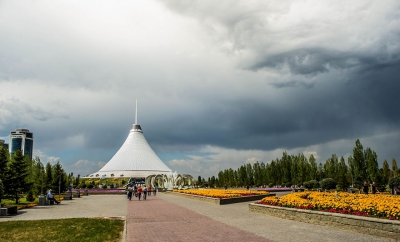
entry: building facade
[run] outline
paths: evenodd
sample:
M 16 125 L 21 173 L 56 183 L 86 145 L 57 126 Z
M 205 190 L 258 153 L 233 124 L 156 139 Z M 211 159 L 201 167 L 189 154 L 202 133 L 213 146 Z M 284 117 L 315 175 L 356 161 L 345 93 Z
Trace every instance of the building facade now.
M 15 129 L 17 130 L 11 132 L 9 142 L 9 151 L 12 156 L 17 150 L 21 150 L 24 156 L 25 155 L 29 155 L 32 160 L 33 152 L 33 143 L 34 139 L 33 137 L 33 133 L 31 132 L 27 129 Z

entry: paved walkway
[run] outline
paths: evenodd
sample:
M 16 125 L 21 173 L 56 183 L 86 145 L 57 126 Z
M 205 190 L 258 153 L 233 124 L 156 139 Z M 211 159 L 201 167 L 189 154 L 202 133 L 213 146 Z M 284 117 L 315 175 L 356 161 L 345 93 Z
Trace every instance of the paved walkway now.
M 301 241 L 391 241 L 390 239 L 382 238 L 333 228 L 277 218 L 265 215 L 248 212 L 248 203 L 225 205 L 221 206 L 167 194 L 159 193 L 155 196 L 151 196 L 145 201 L 128 201 L 124 195 L 95 195 L 79 198 L 69 201 L 64 201 L 59 205 L 46 206 L 20 210 L 17 216 L 0 217 L 0 227 L 2 221 L 49 219 L 87 217 L 126 217 L 127 226 L 126 241 L 186 241 L 244 241 L 248 242 L 255 241 Z
M 127 210 L 127 202 L 124 195 L 93 195 L 91 196 L 84 196 L 70 200 L 63 201 L 58 205 L 42 206 L 38 206 L 27 209 L 19 210 L 17 215 L 5 217 L 0 217 L 0 222 L 4 221 L 21 220 L 36 220 L 49 219 L 72 218 L 102 217 L 125 217 Z
M 167 194 L 159 193 L 156 197 L 152 196 L 145 201 L 131 200 L 128 204 L 127 235 L 127 241 L 138 241 L 141 239 L 149 241 L 269 241 L 294 241 L 298 242 L 321 241 L 391 241 L 389 239 L 362 234 L 333 228 L 277 218 L 265 215 L 248 212 L 248 203 L 244 203 L 225 205 L 221 206 Z

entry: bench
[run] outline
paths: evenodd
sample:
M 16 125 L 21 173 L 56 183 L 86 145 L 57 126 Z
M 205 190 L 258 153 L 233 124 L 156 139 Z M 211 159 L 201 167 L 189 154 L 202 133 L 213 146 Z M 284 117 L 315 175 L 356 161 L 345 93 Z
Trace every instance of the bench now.
M 80 194 L 80 190 L 76 190 L 74 197 L 76 198 L 80 198 L 81 197 Z
M 64 196 L 64 200 L 72 200 L 72 192 L 67 192 L 66 196 L 65 194 Z
M 5 207 L 1 207 L 0 212 L 0 216 L 4 216 L 17 214 L 18 212 L 18 207 L 16 206 L 3 206 Z

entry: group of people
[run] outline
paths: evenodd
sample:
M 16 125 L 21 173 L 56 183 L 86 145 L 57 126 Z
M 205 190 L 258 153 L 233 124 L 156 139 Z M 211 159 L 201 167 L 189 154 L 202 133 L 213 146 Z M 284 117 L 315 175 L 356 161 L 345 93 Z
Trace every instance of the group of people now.
M 130 185 L 127 189 L 127 197 L 130 201 L 131 200 L 133 196 L 137 197 L 139 201 L 140 201 L 142 197 L 145 201 L 148 195 L 149 197 L 153 191 L 153 193 L 154 197 L 156 195 L 157 189 L 156 187 L 152 189 L 150 185 L 150 187 L 146 187 L 145 184 L 143 187 L 134 185 L 133 187 L 131 186 Z
M 375 182 L 372 182 L 372 184 L 368 185 L 369 184 L 365 181 L 362 187 L 362 190 L 364 194 L 368 194 L 369 190 L 370 190 L 369 187 L 371 187 L 371 193 L 373 194 L 377 194 L 375 193 L 379 192 L 376 186 Z

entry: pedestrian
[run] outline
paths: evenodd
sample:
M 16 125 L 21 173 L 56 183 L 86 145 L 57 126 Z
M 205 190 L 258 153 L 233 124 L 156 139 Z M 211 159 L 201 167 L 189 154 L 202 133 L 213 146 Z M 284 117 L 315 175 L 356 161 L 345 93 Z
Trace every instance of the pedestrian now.
M 366 181 L 365 181 L 362 187 L 362 189 L 363 193 L 367 195 L 368 193 L 369 187 Z
M 147 191 L 148 191 L 146 186 L 144 186 L 143 191 L 143 199 L 146 200 L 147 196 Z
M 150 196 L 151 196 L 151 192 L 152 188 L 151 190 L 151 184 L 148 188 L 147 195 Z
M 371 186 L 371 190 L 372 194 L 376 194 L 376 192 L 379 192 L 376 186 L 375 182 L 372 182 Z
M 136 198 L 137 196 L 137 187 L 135 184 L 133 188 L 133 193 Z
M 153 190 L 153 195 L 156 196 L 157 188 L 157 186 L 155 186 Z
M 224 189 L 227 190 L 227 185 L 226 186 L 225 184 Z
M 128 199 L 131 200 L 133 191 L 133 189 L 130 185 L 128 188 Z
M 142 192 L 142 188 L 140 185 L 137 189 L 137 196 L 139 201 L 140 201 Z

